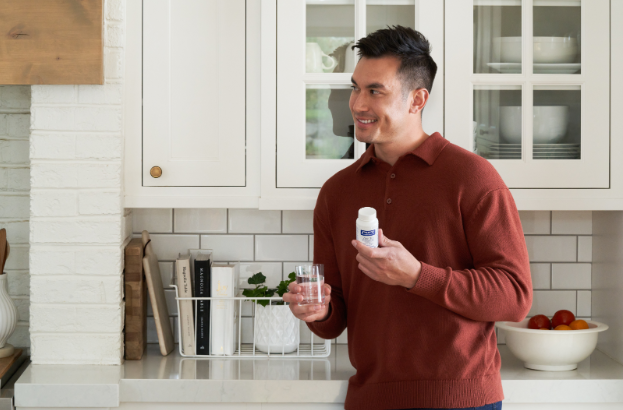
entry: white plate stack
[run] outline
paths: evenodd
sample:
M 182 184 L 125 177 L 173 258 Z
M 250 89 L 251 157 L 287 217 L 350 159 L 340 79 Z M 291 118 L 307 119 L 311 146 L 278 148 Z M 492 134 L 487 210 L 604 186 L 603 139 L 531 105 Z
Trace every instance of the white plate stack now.
M 553 144 L 533 144 L 533 159 L 581 159 L 581 147 L 579 143 L 555 143 Z M 477 148 L 476 153 L 487 159 L 522 159 L 522 148 L 521 144 L 497 143 L 478 138 L 477 143 Z

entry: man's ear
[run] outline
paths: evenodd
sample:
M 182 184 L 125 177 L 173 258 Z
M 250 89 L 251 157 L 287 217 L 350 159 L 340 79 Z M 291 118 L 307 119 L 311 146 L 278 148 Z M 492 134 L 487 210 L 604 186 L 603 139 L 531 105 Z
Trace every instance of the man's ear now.
M 411 102 L 409 112 L 415 114 L 422 111 L 427 102 L 429 95 L 428 91 L 424 88 L 419 88 L 411 92 Z

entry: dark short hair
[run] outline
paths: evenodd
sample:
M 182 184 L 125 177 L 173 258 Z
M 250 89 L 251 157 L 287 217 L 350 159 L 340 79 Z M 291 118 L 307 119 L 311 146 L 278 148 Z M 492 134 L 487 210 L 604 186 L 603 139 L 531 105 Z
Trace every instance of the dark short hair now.
M 378 30 L 359 40 L 352 48 L 359 48 L 358 56 L 369 58 L 378 58 L 386 56 L 394 56 L 400 60 L 400 66 L 397 74 L 402 77 L 403 89 L 404 93 L 420 88 L 425 88 L 430 94 L 437 70 L 437 66 L 431 56 L 431 47 L 429 41 L 419 32 L 410 28 L 397 25 Z

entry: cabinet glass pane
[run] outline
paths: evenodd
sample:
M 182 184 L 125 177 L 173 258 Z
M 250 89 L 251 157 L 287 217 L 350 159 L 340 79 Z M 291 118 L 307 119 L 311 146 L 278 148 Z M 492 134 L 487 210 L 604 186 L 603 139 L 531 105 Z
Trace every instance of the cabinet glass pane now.
M 535 89 L 533 95 L 534 102 L 533 113 L 533 159 L 581 159 L 581 90 L 559 90 Z
M 399 25 L 415 29 L 415 0 L 398 1 L 394 0 L 367 0 L 366 19 L 366 35 L 384 28 L 388 26 Z
M 485 6 L 475 5 L 473 9 L 473 73 L 521 73 L 522 51 L 522 29 L 521 6 Z
M 354 159 L 354 122 L 349 107 L 349 100 L 351 92 L 350 86 L 308 85 L 306 91 L 306 159 Z
M 306 7 L 306 73 L 339 73 L 346 72 L 345 67 L 348 63 L 346 50 L 348 45 L 353 43 L 355 38 L 355 15 L 354 0 L 345 0 L 338 5 L 324 4 L 316 0 L 308 0 Z
M 488 159 L 521 159 L 522 155 L 522 106 L 521 89 L 518 85 L 515 89 L 474 89 L 474 116 L 473 120 L 474 142 L 474 150 L 476 154 Z
M 533 8 L 533 33 L 534 37 L 533 60 L 534 64 L 533 72 L 537 74 L 567 74 L 580 73 L 581 67 L 580 33 L 581 29 L 581 6 L 569 6 L 569 1 L 550 1 L 544 4 L 551 4 L 547 6 L 540 6 L 538 0 Z M 561 6 L 550 6 L 559 2 Z

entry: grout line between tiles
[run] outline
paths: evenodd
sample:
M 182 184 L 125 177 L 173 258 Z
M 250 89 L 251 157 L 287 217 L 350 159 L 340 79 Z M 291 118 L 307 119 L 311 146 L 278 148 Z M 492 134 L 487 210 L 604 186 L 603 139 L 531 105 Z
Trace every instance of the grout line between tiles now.
M 576 236 L 576 262 L 579 262 L 579 236 Z
M 551 235 L 553 231 L 553 211 L 550 211 L 550 230 L 549 234 Z
M 172 208 L 172 232 L 175 233 L 175 208 Z
M 575 314 L 577 315 L 578 313 L 578 292 L 576 289 L 576 307 L 575 311 L 576 310 Z

